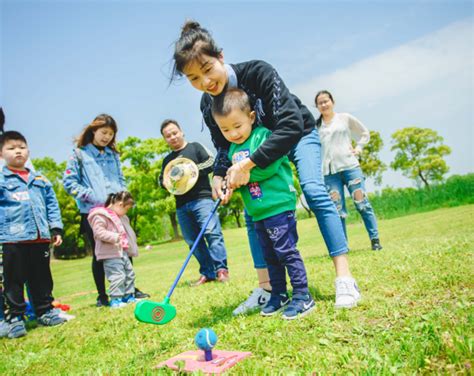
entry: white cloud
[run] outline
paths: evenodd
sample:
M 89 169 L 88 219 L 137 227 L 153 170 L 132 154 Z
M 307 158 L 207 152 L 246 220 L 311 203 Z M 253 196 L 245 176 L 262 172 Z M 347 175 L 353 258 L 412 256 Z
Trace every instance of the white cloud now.
M 473 47 L 474 24 L 471 18 L 451 24 L 444 28 L 408 43 L 379 54 L 366 58 L 343 69 L 338 70 L 326 75 L 313 77 L 303 83 L 292 88 L 292 91 L 311 107 L 316 91 L 323 89 L 327 89 L 334 93 L 340 109 L 350 112 L 355 112 L 375 106 L 379 101 L 409 92 L 441 78 L 467 71 L 472 80 L 473 61 L 474 61 Z

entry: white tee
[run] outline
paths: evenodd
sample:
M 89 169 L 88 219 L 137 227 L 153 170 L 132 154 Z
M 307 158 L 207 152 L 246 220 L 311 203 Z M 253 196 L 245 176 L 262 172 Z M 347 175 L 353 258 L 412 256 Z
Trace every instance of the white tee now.
M 333 118 L 327 125 L 323 119 L 319 131 L 322 147 L 322 165 L 323 175 L 333 174 L 345 170 L 352 169 L 359 166 L 359 162 L 352 152 L 353 148 L 351 143 L 352 139 L 356 141 L 357 145 L 355 149 L 360 152 L 370 139 L 370 134 L 367 128 L 355 117 L 347 113 L 335 113 Z

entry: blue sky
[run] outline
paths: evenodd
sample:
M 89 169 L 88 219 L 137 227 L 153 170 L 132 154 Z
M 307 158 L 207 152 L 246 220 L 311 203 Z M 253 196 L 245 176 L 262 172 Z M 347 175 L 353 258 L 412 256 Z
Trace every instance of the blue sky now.
M 239 62 L 254 59 L 266 60 L 276 67 L 289 88 L 317 115 L 313 102 L 314 93 L 323 88 L 332 91 L 336 101 L 336 111 L 353 113 L 370 129 L 380 131 L 385 144 L 381 157 L 388 165 L 395 155 L 390 150 L 390 136 L 395 130 L 408 126 L 429 127 L 439 132 L 453 151 L 447 159 L 453 173 L 465 173 L 474 171 L 473 133 L 474 117 L 474 41 L 473 4 L 469 1 L 270 1 L 252 2 L 208 1 L 190 2 L 138 1 L 21 1 L 0 0 L 1 33 L 0 100 L 7 117 L 6 129 L 20 130 L 28 139 L 33 157 L 51 156 L 58 161 L 66 160 L 73 147 L 72 140 L 98 113 L 110 113 L 119 123 L 119 141 L 131 135 L 143 138 L 160 137 L 159 126 L 164 118 L 175 118 L 182 124 L 188 140 L 199 141 L 212 148 L 208 132 L 202 129 L 199 101 L 200 95 L 184 80 L 169 85 L 170 65 L 174 42 L 185 19 L 193 18 L 211 31 L 224 52 L 226 62 Z M 387 171 L 383 186 L 406 186 L 412 184 L 398 172 Z

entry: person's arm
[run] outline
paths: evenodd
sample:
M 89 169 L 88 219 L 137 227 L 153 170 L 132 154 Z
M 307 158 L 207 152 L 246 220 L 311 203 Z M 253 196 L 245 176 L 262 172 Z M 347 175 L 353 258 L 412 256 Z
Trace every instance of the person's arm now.
M 67 193 L 82 202 L 95 203 L 97 202 L 94 198 L 94 193 L 92 189 L 83 185 L 83 178 L 84 180 L 83 172 L 84 166 L 82 166 L 82 162 L 78 160 L 77 156 L 75 152 L 70 158 L 67 163 L 66 169 L 63 175 L 63 185 Z M 78 149 L 77 153 L 81 153 Z
M 351 115 L 347 113 L 348 125 L 350 131 L 352 139 L 356 141 L 355 155 L 357 155 L 361 153 L 364 146 L 369 142 L 370 138 L 370 132 L 358 119 Z
M 48 224 L 50 229 L 56 228 L 61 230 L 63 227 L 59 205 L 57 200 L 56 195 L 52 186 L 48 181 L 45 185 L 45 196 L 44 194 L 47 217 Z
M 213 118 L 211 109 L 212 101 L 207 93 L 202 95 L 200 107 L 204 121 L 210 132 L 212 142 L 217 152 L 214 163 L 214 168 L 213 170 L 214 176 L 224 177 L 228 169 L 231 165 L 227 157 L 230 144 L 225 138 Z
M 123 174 L 120 158 L 119 154 L 114 152 L 114 157 L 116 161 L 117 165 L 118 172 L 119 178 L 119 183 L 122 189 L 122 190 L 126 191 L 127 189 L 126 185 L 126 181 Z
M 256 96 L 263 101 L 264 122 L 270 121 L 273 124 L 271 136 L 249 157 L 258 167 L 264 168 L 281 157 L 288 154 L 293 147 L 297 144 L 303 135 L 304 127 L 303 117 L 294 97 L 290 92 L 277 72 L 270 64 L 262 61 L 254 61 L 249 63 L 247 82 L 253 83 Z
M 264 168 L 256 167 L 251 170 L 250 174 L 250 178 L 249 182 L 260 182 L 270 178 L 271 177 L 276 174 L 282 163 L 284 159 L 283 157 L 282 157 Z
M 257 166 L 253 167 L 250 171 L 250 175 L 249 182 L 260 182 L 267 179 L 276 174 L 279 168 L 283 161 L 283 158 L 279 158 L 279 159 L 273 162 L 269 165 L 264 168 L 261 168 Z M 258 127 L 252 131 L 252 133 L 250 136 L 250 153 L 251 153 L 258 149 L 261 145 L 265 143 L 271 135 L 271 133 L 269 130 L 262 127 Z M 244 161 L 248 159 L 247 157 Z
M 94 238 L 102 241 L 106 243 L 115 244 L 120 244 L 120 234 L 109 230 L 107 230 L 107 224 L 106 219 L 99 215 L 94 215 L 90 221 L 91 227 L 94 234 Z
M 198 143 L 195 143 L 196 156 L 198 163 L 196 163 L 199 170 L 199 176 L 208 176 L 213 170 L 214 161 L 215 161 L 214 157 L 210 151 L 202 145 Z
M 168 156 L 166 156 L 163 160 L 161 169 L 160 174 L 158 180 L 158 181 L 160 185 L 163 189 L 167 189 L 166 188 L 163 183 L 164 175 L 163 176 L 166 165 L 170 162 L 168 160 Z
M 50 230 L 52 236 L 53 244 L 58 247 L 62 242 L 63 226 L 59 204 L 56 195 L 52 186 L 50 182 L 45 180 L 45 188 L 44 195 L 46 211 L 47 219 Z

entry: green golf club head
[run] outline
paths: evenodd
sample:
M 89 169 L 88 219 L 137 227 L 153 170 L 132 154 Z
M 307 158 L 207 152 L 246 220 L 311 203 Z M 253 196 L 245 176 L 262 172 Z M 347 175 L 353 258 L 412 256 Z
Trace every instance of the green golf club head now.
M 174 319 L 176 315 L 176 309 L 173 305 L 169 304 L 169 298 L 165 298 L 161 303 L 145 300 L 137 303 L 134 311 L 136 319 L 141 322 L 159 325 L 163 325 Z

